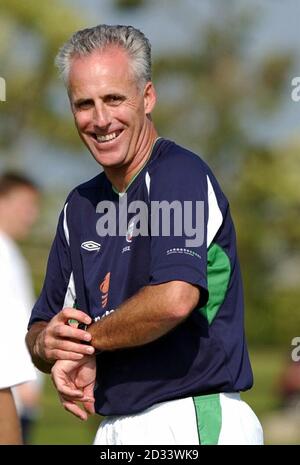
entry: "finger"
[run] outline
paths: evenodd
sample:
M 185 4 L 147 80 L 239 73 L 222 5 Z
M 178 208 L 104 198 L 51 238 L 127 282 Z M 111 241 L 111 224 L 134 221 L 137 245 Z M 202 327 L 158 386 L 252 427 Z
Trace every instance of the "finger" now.
M 85 397 L 90 397 L 91 399 L 84 400 L 83 402 L 83 406 L 86 411 L 90 414 L 95 414 L 95 410 L 94 406 L 95 404 L 94 391 L 94 384 L 96 383 L 91 383 L 91 384 L 85 387 L 84 390 Z
M 58 393 L 61 398 L 65 401 L 75 402 L 79 402 L 83 404 L 84 405 L 88 405 L 88 408 L 90 413 L 95 413 L 93 412 L 95 400 L 94 396 L 90 397 L 89 397 L 80 393 L 80 396 L 76 396 L 65 394 L 63 394 L 62 389 L 60 386 Z M 59 389 L 56 387 L 55 385 L 56 389 Z
M 82 404 L 87 413 L 91 414 L 95 414 L 95 410 L 94 405 L 95 405 L 95 401 L 82 401 Z
M 91 341 L 92 337 L 90 333 L 81 329 L 78 329 L 72 326 L 68 325 L 57 324 L 57 325 L 52 328 L 52 333 L 54 337 L 67 338 L 72 339 L 89 342 Z
M 84 421 L 86 421 L 88 417 L 87 412 L 82 409 L 76 404 L 72 402 L 68 401 L 63 401 L 62 404 L 67 411 L 68 411 L 77 417 Z
M 83 359 L 84 355 L 85 354 L 73 352 L 57 349 L 51 351 L 51 357 L 48 357 L 54 360 L 65 360 L 78 361 Z
M 55 373 L 52 377 L 53 382 L 60 396 L 61 396 L 67 400 L 71 401 L 80 400 L 84 397 L 84 393 L 80 390 L 66 385 L 61 383 L 60 379 L 56 379 Z
M 73 402 L 87 403 L 89 406 L 89 413 L 95 401 L 94 397 L 90 397 L 83 394 L 82 392 L 75 389 L 69 388 L 65 386 L 57 386 L 54 381 L 55 386 L 58 391 L 58 393 L 64 401 Z
M 67 322 L 68 319 L 75 319 L 83 323 L 87 324 L 91 324 L 93 322 L 92 321 L 91 317 L 84 312 L 80 310 L 72 308 L 67 307 L 57 314 L 57 318 L 61 321 Z
M 51 349 L 50 350 L 53 354 L 53 352 L 58 350 L 62 351 L 71 352 L 84 355 L 92 355 L 95 351 L 94 347 L 90 345 L 80 344 L 82 343 L 79 344 L 75 342 L 67 340 L 56 340 L 55 342 L 55 346 Z
M 72 383 L 68 384 L 63 380 L 61 378 L 60 373 L 56 374 L 55 367 L 54 365 L 51 372 L 51 378 L 54 385 L 58 392 L 58 394 L 61 400 L 73 401 L 88 402 L 92 403 L 95 402 L 94 396 L 93 394 L 89 394 L 76 387 Z
M 86 397 L 94 398 L 94 394 L 95 382 L 92 382 L 88 385 L 83 387 L 83 391 Z M 79 388 L 80 388 L 80 385 L 76 386 Z

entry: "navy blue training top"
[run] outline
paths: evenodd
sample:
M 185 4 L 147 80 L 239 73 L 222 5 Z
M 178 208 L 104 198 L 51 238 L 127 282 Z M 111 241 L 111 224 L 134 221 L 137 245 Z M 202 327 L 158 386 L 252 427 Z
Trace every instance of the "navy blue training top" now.
M 44 285 L 40 296 L 33 309 L 29 325 L 41 320 L 48 321 L 64 307 L 73 306 L 76 298 L 69 246 L 70 224 L 76 224 L 77 244 L 81 255 L 84 285 L 89 309 L 84 309 L 96 321 L 117 310 L 118 306 L 145 286 L 180 280 L 199 286 L 201 295 L 200 302 L 187 319 L 163 337 L 139 347 L 102 352 L 97 357 L 97 378 L 95 394 L 95 410 L 102 415 L 123 415 L 137 413 L 156 403 L 173 399 L 204 394 L 248 390 L 252 385 L 253 379 L 244 334 L 244 311 L 242 282 L 237 254 L 235 233 L 227 200 L 208 166 L 198 156 L 168 140 L 160 138 L 156 142 L 149 160 L 127 188 L 125 196 L 117 193 L 104 173 L 77 187 L 71 193 L 60 216 L 56 235 L 50 253 Z M 159 221 L 163 214 L 158 207 L 164 200 L 166 206 L 178 201 L 177 210 L 171 211 L 169 225 Z M 132 210 L 124 220 L 125 201 Z M 103 236 L 105 229 L 110 231 L 110 235 Z M 180 215 L 180 204 L 184 214 Z M 190 216 L 194 222 L 188 224 Z

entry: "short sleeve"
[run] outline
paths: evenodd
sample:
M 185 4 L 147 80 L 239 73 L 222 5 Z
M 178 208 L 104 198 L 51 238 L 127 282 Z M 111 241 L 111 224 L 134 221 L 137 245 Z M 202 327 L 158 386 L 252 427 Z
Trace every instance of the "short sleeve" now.
M 148 182 L 151 216 L 150 214 L 151 249 L 150 284 L 158 284 L 174 280 L 184 281 L 200 287 L 201 293 L 200 306 L 204 305 L 208 299 L 207 284 L 207 246 L 206 242 L 208 209 L 207 200 L 207 182 L 205 174 L 199 168 L 198 164 L 191 160 L 183 161 L 175 157 L 174 162 L 163 163 L 156 172 L 148 174 L 149 178 Z
M 71 307 L 75 299 L 75 291 L 72 278 L 72 270 L 69 243 L 68 242 L 68 227 L 66 221 L 66 211 L 68 204 L 67 202 L 64 209 L 61 213 L 59 219 L 56 234 L 49 255 L 46 274 L 43 287 L 40 295 L 32 311 L 29 323 L 28 328 L 34 323 L 38 321 L 48 321 L 60 311 L 66 304 Z
M 16 324 L 4 328 L 2 332 L 0 344 L 0 364 L 1 368 L 0 379 L 0 389 L 11 387 L 22 383 L 36 379 L 36 373 L 29 354 L 26 347 L 23 326 Z
M 2 328 L 0 342 L 0 389 L 4 389 L 19 384 L 36 379 L 35 369 L 33 365 L 25 343 L 25 338 L 29 307 L 27 307 L 27 283 L 22 281 L 23 277 L 23 263 L 20 255 L 12 241 L 7 236 L 7 239 L 0 241 L 0 291 L 1 313 Z

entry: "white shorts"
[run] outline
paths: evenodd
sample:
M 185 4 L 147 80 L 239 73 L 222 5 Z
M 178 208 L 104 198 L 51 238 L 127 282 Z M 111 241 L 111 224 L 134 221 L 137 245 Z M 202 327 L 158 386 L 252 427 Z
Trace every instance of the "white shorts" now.
M 138 414 L 107 417 L 100 425 L 94 441 L 94 445 L 207 445 L 212 444 L 217 445 L 259 445 L 263 444 L 263 432 L 260 422 L 250 407 L 240 399 L 239 393 L 221 393 L 175 400 L 157 404 Z

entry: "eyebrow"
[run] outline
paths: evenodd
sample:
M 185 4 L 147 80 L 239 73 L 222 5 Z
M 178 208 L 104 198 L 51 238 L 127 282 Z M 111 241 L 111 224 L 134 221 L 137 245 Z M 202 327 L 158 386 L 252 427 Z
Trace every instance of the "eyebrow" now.
M 102 99 L 104 102 L 112 98 L 116 97 L 123 101 L 126 100 L 126 96 L 118 92 L 110 92 L 110 93 L 103 96 Z M 88 98 L 79 98 L 73 101 L 73 105 L 78 108 L 81 104 L 92 103 L 94 102 L 94 99 L 90 98 L 86 97 Z
M 73 103 L 76 107 L 77 106 L 83 103 L 88 103 L 93 102 L 93 99 L 91 98 L 81 98 L 74 100 Z
M 121 99 L 125 99 L 126 97 L 122 94 L 118 92 L 111 92 L 111 93 L 104 95 L 103 100 L 105 100 L 116 97 Z

